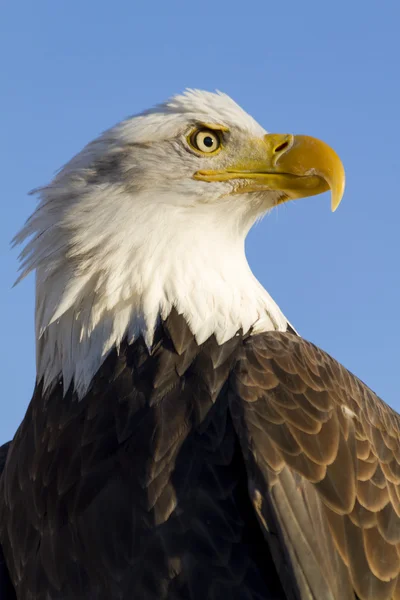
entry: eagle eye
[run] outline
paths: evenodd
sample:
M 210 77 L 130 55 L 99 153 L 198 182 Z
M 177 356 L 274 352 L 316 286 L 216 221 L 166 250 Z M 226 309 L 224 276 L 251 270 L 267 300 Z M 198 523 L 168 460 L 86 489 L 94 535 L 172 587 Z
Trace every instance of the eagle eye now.
M 221 133 L 217 130 L 212 130 L 204 128 L 202 129 L 198 129 L 191 133 L 188 139 L 191 146 L 196 150 L 204 154 L 213 154 L 221 149 Z

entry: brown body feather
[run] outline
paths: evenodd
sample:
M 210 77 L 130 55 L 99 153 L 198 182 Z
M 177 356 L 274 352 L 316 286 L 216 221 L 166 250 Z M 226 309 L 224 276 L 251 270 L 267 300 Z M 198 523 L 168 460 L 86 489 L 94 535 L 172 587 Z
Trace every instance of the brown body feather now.
M 270 332 L 245 338 L 239 335 L 220 347 L 213 338 L 199 347 L 181 317 L 173 313 L 160 329 L 151 354 L 141 341 L 110 354 L 95 378 L 88 395 L 79 402 L 71 391 L 63 399 L 61 383 L 45 395 L 38 384 L 25 418 L 12 442 L 0 484 L 0 540 L 18 600 L 126 599 L 155 600 L 211 600 L 223 598 L 242 600 L 396 600 L 400 599 L 400 417 L 330 356 L 294 334 Z M 11 590 L 1 600 L 12 600 Z
M 400 448 L 400 417 L 374 394 L 369 388 L 323 351 L 297 336 L 286 333 L 266 333 L 245 339 L 241 357 L 235 369 L 234 392 L 231 402 L 231 409 L 246 461 L 250 488 L 261 525 L 268 528 L 268 520 L 264 515 L 266 499 L 271 503 L 282 529 L 281 539 L 289 552 L 303 598 L 338 600 L 353 599 L 355 593 L 362 600 L 398 600 L 400 596 L 400 485 L 399 470 Z

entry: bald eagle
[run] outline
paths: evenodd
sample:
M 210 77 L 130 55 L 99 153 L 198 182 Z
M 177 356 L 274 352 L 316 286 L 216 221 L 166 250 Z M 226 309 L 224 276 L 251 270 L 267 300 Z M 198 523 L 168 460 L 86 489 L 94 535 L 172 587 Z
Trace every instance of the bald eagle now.
M 68 163 L 47 187 L 39 189 L 40 203 L 15 241 L 24 243 L 21 277 L 36 272 L 36 322 L 37 378 L 32 400 L 14 439 L 0 452 L 0 596 L 2 600 L 319 600 L 391 600 L 400 599 L 400 417 L 358 379 L 328 355 L 299 336 L 249 268 L 243 247 L 247 233 L 260 217 L 281 203 L 331 190 L 334 210 L 344 194 L 345 171 L 336 153 L 324 143 L 311 137 L 268 133 L 226 95 L 189 90 L 106 131 Z

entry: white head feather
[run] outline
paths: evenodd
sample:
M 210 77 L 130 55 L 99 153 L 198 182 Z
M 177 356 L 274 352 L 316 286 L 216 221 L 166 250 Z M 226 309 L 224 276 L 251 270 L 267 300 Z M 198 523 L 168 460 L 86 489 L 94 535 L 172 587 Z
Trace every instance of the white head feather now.
M 65 392 L 72 382 L 79 395 L 84 395 L 94 375 L 110 350 L 127 337 L 130 342 L 142 335 L 150 347 L 158 320 L 166 318 L 173 307 L 184 316 L 199 344 L 214 334 L 220 344 L 229 339 L 241 328 L 246 332 L 273 329 L 286 330 L 287 322 L 279 309 L 250 271 L 244 252 L 245 238 L 253 223 L 274 204 L 276 192 L 229 195 L 233 182 L 206 182 L 193 180 L 194 172 L 225 161 L 222 152 L 216 157 L 201 157 L 189 149 L 186 136 L 198 122 L 229 126 L 231 155 L 248 136 L 263 136 L 266 131 L 225 94 L 189 91 L 165 103 L 120 123 L 89 144 L 63 168 L 49 185 L 39 190 L 40 204 L 15 240 L 19 243 L 31 237 L 22 253 L 22 278 L 32 270 L 36 270 L 37 375 L 46 388 L 62 378 Z

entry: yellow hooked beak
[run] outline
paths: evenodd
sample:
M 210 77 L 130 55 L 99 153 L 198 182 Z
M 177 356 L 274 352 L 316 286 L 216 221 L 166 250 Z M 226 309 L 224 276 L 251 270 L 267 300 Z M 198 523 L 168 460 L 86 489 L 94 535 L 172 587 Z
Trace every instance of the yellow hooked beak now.
M 281 203 L 293 199 L 306 197 L 322 193 L 331 189 L 331 205 L 332 211 L 336 210 L 343 196 L 345 185 L 345 174 L 343 165 L 337 154 L 332 148 L 322 141 L 308 136 L 300 135 L 296 136 L 289 134 L 267 134 L 262 138 L 253 138 L 250 142 L 250 147 L 245 148 L 243 157 L 233 164 L 221 170 L 199 170 L 194 174 L 194 178 L 203 181 L 214 181 L 245 180 L 237 191 L 241 193 L 270 190 L 281 191 L 283 195 L 277 202 Z

